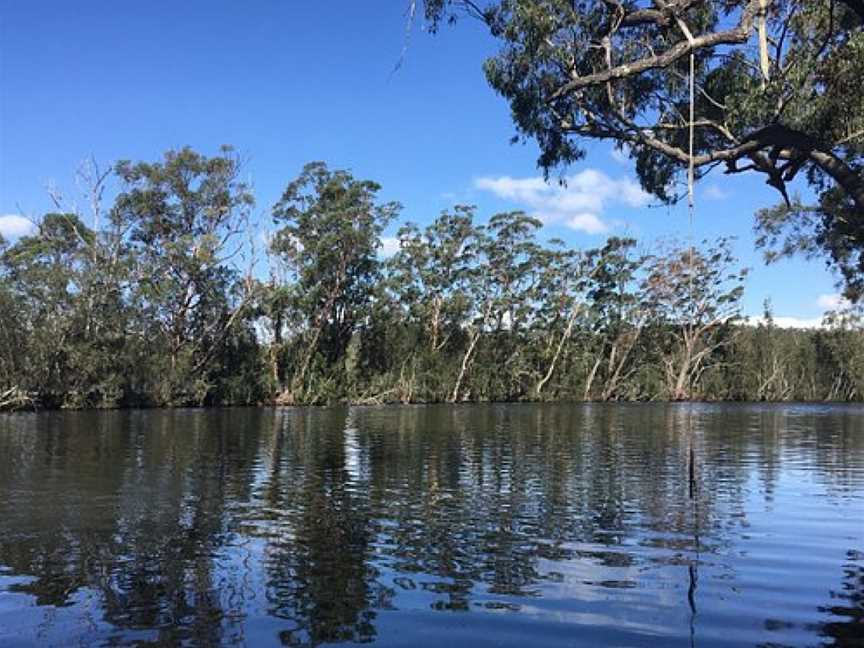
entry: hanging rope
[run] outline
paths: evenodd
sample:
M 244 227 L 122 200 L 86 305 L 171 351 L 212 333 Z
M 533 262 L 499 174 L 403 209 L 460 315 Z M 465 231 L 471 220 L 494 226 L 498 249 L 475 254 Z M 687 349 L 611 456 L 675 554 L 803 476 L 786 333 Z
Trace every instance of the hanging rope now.
M 692 37 L 687 31 L 688 36 L 691 42 L 689 88 L 689 153 L 688 176 L 688 207 L 690 247 L 689 252 L 690 274 L 691 326 L 695 315 L 695 296 L 693 288 L 693 277 L 695 272 L 694 243 L 695 199 L 695 165 L 694 161 L 695 117 L 695 52 L 692 48 Z
M 695 51 L 691 49 L 690 58 L 689 89 L 689 154 L 688 177 L 689 214 L 691 230 L 693 225 L 695 205 L 694 194 L 695 169 L 694 162 L 695 116 Z M 692 48 L 692 36 L 687 33 L 690 38 Z
M 680 17 L 676 16 L 677 24 L 686 38 L 690 48 L 689 67 L 689 117 L 688 130 L 689 138 L 688 161 L 688 217 L 689 259 L 688 290 L 690 297 L 690 325 L 694 325 L 695 315 L 695 298 L 693 280 L 695 269 L 694 236 L 695 206 L 695 158 L 694 154 L 695 134 L 695 43 L 693 35 L 686 24 Z
M 688 169 L 688 200 L 690 224 L 692 230 L 695 207 L 694 189 L 695 179 L 695 163 L 694 151 L 695 129 L 695 43 L 693 35 L 682 19 L 676 16 L 677 23 L 687 40 L 690 47 L 689 68 L 689 119 L 688 128 L 689 132 Z

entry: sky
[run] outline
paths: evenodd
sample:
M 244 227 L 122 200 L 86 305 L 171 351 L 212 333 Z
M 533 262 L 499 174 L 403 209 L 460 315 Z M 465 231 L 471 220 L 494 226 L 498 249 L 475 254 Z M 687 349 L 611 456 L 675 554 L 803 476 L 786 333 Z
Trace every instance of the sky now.
M 205 154 L 216 154 L 221 144 L 233 145 L 245 160 L 244 172 L 254 186 L 257 200 L 256 225 L 264 236 L 270 226 L 269 209 L 306 162 L 317 160 L 382 184 L 381 199 L 402 202 L 401 220 L 424 224 L 454 204 L 476 204 L 481 222 L 498 211 L 522 209 L 544 220 L 543 237 L 560 237 L 577 248 L 599 247 L 609 235 L 633 235 L 646 249 L 663 239 L 685 240 L 691 233 L 686 206 L 662 207 L 640 190 L 631 162 L 605 142 L 586 142 L 587 157 L 566 170 L 567 186 L 545 184 L 536 166 L 538 150 L 533 142 L 510 144 L 515 132 L 506 102 L 487 85 L 480 66 L 497 49 L 494 41 L 470 18 L 429 35 L 420 19 L 408 31 L 407 0 L 336 1 L 288 0 L 129 3 L 80 1 L 0 0 L 0 233 L 9 240 L 28 232 L 31 219 L 53 208 L 46 188 L 54 186 L 74 202 L 76 167 L 90 156 L 105 167 L 120 159 L 156 161 L 167 150 L 188 145 Z M 821 261 L 791 260 L 766 267 L 754 246 L 753 213 L 779 199 L 758 175 L 715 175 L 697 185 L 693 237 L 698 240 L 733 236 L 741 263 L 751 268 L 744 300 L 745 314 L 760 315 L 764 299 L 770 299 L 779 324 L 815 324 L 837 301 L 834 279 Z M 391 238 L 399 225 L 395 222 L 386 234 Z M 385 251 L 393 248 L 393 238 L 386 239 Z

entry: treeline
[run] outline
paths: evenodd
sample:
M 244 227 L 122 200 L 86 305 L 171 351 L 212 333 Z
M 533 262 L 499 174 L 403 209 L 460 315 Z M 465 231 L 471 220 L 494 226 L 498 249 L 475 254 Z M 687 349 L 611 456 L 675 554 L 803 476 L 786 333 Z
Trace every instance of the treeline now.
M 594 250 L 573 250 L 559 240 L 541 241 L 541 222 L 521 212 L 498 213 L 481 224 L 472 206 L 455 207 L 423 227 L 408 222 L 398 232 L 398 250 L 387 259 L 381 255 L 382 233 L 399 214 L 400 205 L 379 200 L 379 186 L 317 162 L 306 166 L 272 209 L 274 232 L 256 260 L 257 238 L 248 224 L 254 204 L 251 188 L 242 181 L 240 159 L 228 148 L 211 158 L 187 149 L 169 153 L 158 163 L 119 163 L 109 173 L 85 172 L 89 209 L 69 211 L 57 195 L 58 211 L 42 217 L 36 232 L 12 243 L 0 240 L 0 408 L 167 406 L 273 403 L 296 404 L 458 401 L 716 399 L 745 400 L 858 400 L 864 393 L 864 321 L 858 309 L 834 314 L 822 330 L 790 330 L 774 327 L 769 314 L 757 327 L 742 323 L 740 305 L 746 273 L 733 257 L 728 240 L 642 249 L 634 239 L 613 237 Z M 109 206 L 102 203 L 111 182 L 120 184 Z

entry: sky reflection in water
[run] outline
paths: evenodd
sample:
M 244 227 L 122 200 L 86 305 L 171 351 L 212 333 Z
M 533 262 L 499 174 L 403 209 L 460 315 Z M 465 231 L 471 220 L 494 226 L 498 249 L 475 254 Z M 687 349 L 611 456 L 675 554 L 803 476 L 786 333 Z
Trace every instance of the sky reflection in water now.
M 374 408 L 48 413 L 0 416 L 0 645 L 309 645 L 374 642 L 389 646 L 599 646 L 864 646 L 864 407 L 628 405 L 492 405 Z

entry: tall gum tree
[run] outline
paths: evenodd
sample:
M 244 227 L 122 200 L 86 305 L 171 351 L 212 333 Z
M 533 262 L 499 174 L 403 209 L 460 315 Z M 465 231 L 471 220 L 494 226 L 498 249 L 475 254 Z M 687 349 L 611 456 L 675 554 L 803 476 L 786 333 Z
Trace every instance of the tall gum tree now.
M 378 253 L 381 233 L 398 212 L 401 206 L 394 202 L 380 203 L 377 197 L 380 187 L 376 182 L 355 179 L 348 171 L 330 170 L 322 161 L 305 165 L 301 174 L 287 186 L 272 215 L 275 223 L 280 226 L 271 243 L 272 251 L 287 268 L 286 278 L 290 286 L 290 312 L 300 326 L 296 340 L 298 349 L 291 383 L 278 399 L 285 403 L 306 399 L 312 395 L 309 375 L 316 355 L 329 367 L 343 357 L 354 334 L 367 315 L 374 287 L 380 276 Z
M 649 315 L 656 339 L 664 374 L 665 392 L 664 397 L 674 400 L 683 400 L 697 397 L 701 378 L 711 362 L 722 348 L 729 343 L 734 332 L 732 327 L 740 318 L 740 302 L 747 270 L 737 267 L 737 261 L 732 253 L 729 239 L 720 239 L 710 246 L 706 244 L 699 248 L 692 246 L 676 246 L 664 253 L 653 255 L 646 260 L 645 275 L 641 285 L 642 307 Z
M 95 235 L 76 215 L 68 213 L 49 213 L 42 218 L 36 231 L 3 250 L 0 256 L 0 275 L 12 308 L 3 314 L 3 337 L 12 341 L 18 338 L 18 345 L 7 347 L 2 364 L 9 367 L 10 373 L 25 358 L 31 369 L 28 373 L 28 382 L 22 385 L 9 385 L 7 389 L 17 388 L 10 395 L 22 390 L 50 394 L 62 400 L 80 387 L 81 372 L 75 360 L 82 341 L 77 324 L 82 312 L 82 291 L 86 282 L 87 250 Z M 13 323 L 17 330 L 7 329 Z
M 115 170 L 124 185 L 110 212 L 111 221 L 128 232 L 128 246 L 134 260 L 132 288 L 135 300 L 140 304 L 146 329 L 143 337 L 159 348 L 152 358 L 168 357 L 165 366 L 153 371 L 160 404 L 202 402 L 211 388 L 211 373 L 219 369 L 217 360 L 233 330 L 239 325 L 252 300 L 252 276 L 241 277 L 234 263 L 242 255 L 243 240 L 254 199 L 248 185 L 240 179 L 241 162 L 230 147 L 223 147 L 219 155 L 208 157 L 187 148 L 167 152 L 160 162 L 118 163 Z
M 453 329 L 460 325 L 467 307 L 464 284 L 472 259 L 470 252 L 476 233 L 473 223 L 474 207 L 458 206 L 451 212 L 445 211 L 422 231 L 413 222 L 401 227 L 398 234 L 400 249 L 389 261 L 388 266 L 390 283 L 399 300 L 410 312 L 410 317 L 422 323 L 426 330 L 425 343 L 431 353 L 436 354 L 443 350 L 452 337 Z
M 553 239 L 550 244 L 537 255 L 539 278 L 537 283 L 535 312 L 532 323 L 533 337 L 537 346 L 536 355 L 538 360 L 536 372 L 537 376 L 531 394 L 536 399 L 544 398 L 544 390 L 561 364 L 576 329 L 579 318 L 586 309 L 584 294 L 584 263 L 580 254 L 566 248 L 561 239 Z
M 398 231 L 399 249 L 387 263 L 387 286 L 409 330 L 416 331 L 419 343 L 401 361 L 403 365 L 411 363 L 410 384 L 404 392 L 413 393 L 417 364 L 421 371 L 421 379 L 428 384 L 446 380 L 448 354 L 462 339 L 461 328 L 468 315 L 471 305 L 468 290 L 468 282 L 475 259 L 477 230 L 474 224 L 474 208 L 463 205 L 442 213 L 422 231 L 415 223 L 407 223 Z M 400 371 L 400 376 L 407 374 L 403 367 Z
M 584 386 L 583 398 L 587 400 L 596 399 L 606 401 L 620 398 L 622 389 L 635 369 L 634 355 L 647 319 L 645 310 L 640 303 L 637 288 L 637 274 L 646 260 L 634 252 L 636 239 L 611 237 L 602 248 L 589 251 L 588 255 L 591 268 L 586 288 L 587 300 L 590 305 L 589 322 L 589 340 L 592 345 L 591 354 L 594 360 Z
M 494 391 L 502 391 L 510 399 L 522 397 L 520 384 L 523 376 L 531 372 L 530 362 L 523 351 L 524 335 L 533 318 L 534 302 L 539 276 L 537 263 L 541 250 L 536 240 L 536 233 L 543 226 L 539 220 L 522 212 L 517 211 L 495 214 L 478 230 L 477 245 L 477 265 L 473 270 L 470 282 L 475 314 L 467 327 L 468 342 L 450 398 L 451 402 L 466 397 L 462 390 L 467 376 L 477 357 L 480 340 L 485 337 L 490 341 L 484 360 L 484 367 L 495 367 L 495 371 L 485 373 L 487 388 L 497 385 Z

